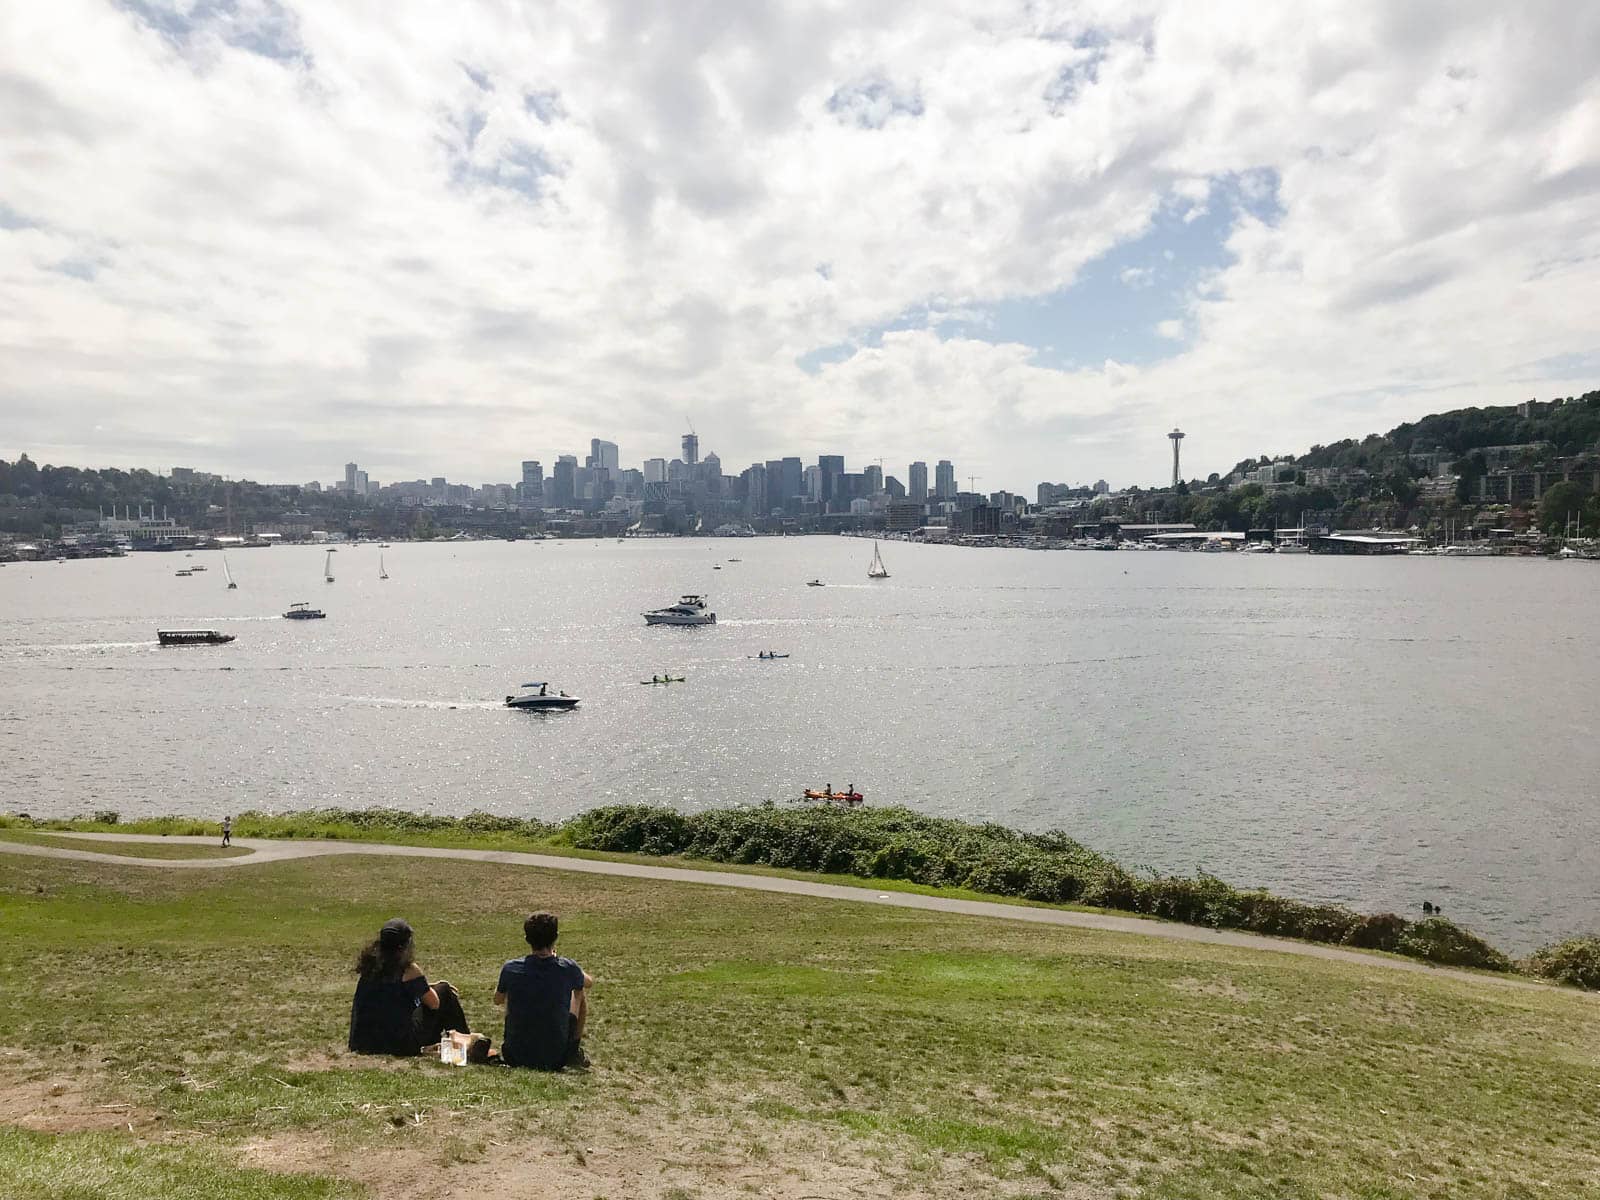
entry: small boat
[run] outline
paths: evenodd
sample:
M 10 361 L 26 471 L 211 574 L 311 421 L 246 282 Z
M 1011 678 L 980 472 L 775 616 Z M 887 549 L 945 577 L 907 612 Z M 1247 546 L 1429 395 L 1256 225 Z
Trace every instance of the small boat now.
M 227 579 L 227 583 L 226 590 L 237 590 L 237 585 L 232 576 L 228 561 L 224 554 L 223 559 L 224 572 Z
M 715 624 L 716 613 L 707 611 L 707 601 L 705 597 L 694 594 L 687 594 L 682 596 L 677 604 L 648 612 L 643 614 L 648 625 L 666 625 L 693 626 Z
M 579 702 L 579 698 L 567 695 L 563 690 L 551 695 L 548 690 L 548 682 L 530 682 L 520 685 L 522 690 L 518 693 L 505 696 L 504 706 L 527 710 L 563 710 L 575 708 Z
M 378 544 L 380 549 L 390 548 L 390 543 L 384 542 Z
M 824 582 L 819 579 L 814 579 L 807 582 L 806 586 L 811 587 L 822 587 L 826 586 Z
M 878 543 L 874 541 L 873 559 L 867 572 L 868 579 L 887 579 L 889 575 L 880 553 Z
M 326 615 L 322 610 L 310 608 L 306 602 L 298 602 L 291 605 L 289 609 L 282 614 L 284 619 L 299 620 L 324 619 Z
M 385 568 L 382 554 L 380 552 L 380 570 L 378 578 L 381 580 L 387 580 L 389 577 Z
M 175 572 L 175 577 L 191 577 L 193 573 L 192 569 L 181 569 Z
M 791 656 L 787 653 L 761 652 L 755 657 L 760 660 L 767 660 L 786 659 Z
M 829 787 L 821 790 L 811 789 L 805 789 L 802 798 L 807 801 L 819 801 L 847 807 L 853 807 L 858 806 L 864 802 L 864 795 L 854 790 L 853 785 L 847 790 L 842 792 L 834 792 Z
M 679 677 L 664 676 L 660 677 L 656 677 L 649 681 L 640 681 L 640 686 L 652 686 L 682 682 L 686 682 L 686 677 Z
M 207 568 L 203 565 L 195 565 L 188 569 L 196 573 L 207 571 Z
M 720 570 L 723 568 L 719 565 L 713 565 L 712 570 Z
M 222 633 L 215 630 L 158 630 L 158 641 L 161 646 L 185 646 L 225 644 L 235 640 L 235 635 Z

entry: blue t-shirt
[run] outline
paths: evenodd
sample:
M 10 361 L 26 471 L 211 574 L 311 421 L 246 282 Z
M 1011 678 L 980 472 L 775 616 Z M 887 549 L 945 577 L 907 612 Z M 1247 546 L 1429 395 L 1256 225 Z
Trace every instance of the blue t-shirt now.
M 415 1028 L 415 1013 L 430 985 L 421 974 L 410 980 L 391 978 L 363 978 L 359 980 L 353 1000 L 348 1045 L 351 1051 L 364 1054 L 417 1055 L 420 1044 Z
M 584 987 L 584 973 L 576 963 L 564 957 L 532 954 L 503 964 L 496 990 L 507 997 L 504 1033 L 501 1044 L 501 1058 L 507 1065 L 548 1070 L 559 1070 L 566 1062 L 572 995 Z

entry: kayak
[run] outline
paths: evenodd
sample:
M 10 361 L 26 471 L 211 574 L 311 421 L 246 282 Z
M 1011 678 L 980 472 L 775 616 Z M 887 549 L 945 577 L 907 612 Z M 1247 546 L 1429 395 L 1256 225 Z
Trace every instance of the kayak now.
M 653 686 L 662 684 L 682 682 L 686 682 L 686 677 L 668 677 L 649 681 L 640 681 L 641 686 Z
M 760 660 L 764 660 L 785 659 L 791 656 L 788 653 L 776 654 L 761 653 L 754 657 Z
M 852 806 L 861 804 L 864 800 L 863 794 L 858 792 L 833 792 L 811 789 L 806 789 L 802 796 L 808 800 L 820 800 Z

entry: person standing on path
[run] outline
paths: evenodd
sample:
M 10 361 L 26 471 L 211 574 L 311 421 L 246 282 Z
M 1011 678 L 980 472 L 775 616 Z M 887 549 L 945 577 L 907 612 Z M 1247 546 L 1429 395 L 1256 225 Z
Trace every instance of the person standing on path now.
M 231 816 L 226 814 L 222 820 L 222 840 L 221 845 L 228 848 L 231 844 Z
M 594 981 L 575 961 L 556 955 L 553 948 L 558 936 L 557 915 L 540 911 L 529 916 L 524 923 L 524 935 L 531 952 L 523 958 L 506 961 L 501 970 L 493 1002 L 506 1012 L 500 1059 L 508 1065 L 556 1072 L 566 1067 L 587 1067 L 590 1063 L 580 1044 L 587 1020 L 587 991 Z

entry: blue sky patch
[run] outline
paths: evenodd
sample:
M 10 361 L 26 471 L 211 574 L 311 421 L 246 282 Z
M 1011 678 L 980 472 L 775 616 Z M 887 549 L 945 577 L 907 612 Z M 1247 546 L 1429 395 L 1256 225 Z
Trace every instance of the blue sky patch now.
M 262 0 L 243 11 L 236 0 L 199 0 L 185 8 L 158 0 L 113 0 L 118 6 L 158 33 L 176 49 L 187 55 L 197 37 L 214 36 L 230 47 L 282 62 L 309 65 L 311 60 L 301 40 L 296 15 L 275 0 Z
M 1174 356 L 1185 347 L 1184 315 L 1201 283 L 1230 263 L 1226 241 L 1237 222 L 1246 215 L 1273 225 L 1282 217 L 1275 172 L 1259 171 L 1212 179 L 1209 197 L 1199 205 L 1178 197 L 1169 198 L 1142 236 L 1115 247 L 1085 266 L 1071 285 L 1046 295 L 1013 297 L 980 306 L 954 305 L 954 316 L 936 307 L 922 307 L 905 313 L 854 340 L 812 350 L 795 360 L 802 369 L 814 374 L 825 364 L 846 360 L 861 346 L 879 346 L 884 332 L 933 327 L 943 339 L 964 338 L 999 344 L 1019 343 L 1033 348 L 1037 365 L 1062 369 L 1099 368 L 1108 358 L 1131 365 L 1147 365 Z
M 925 109 L 917 88 L 905 89 L 879 77 L 837 89 L 827 100 L 826 109 L 846 123 L 867 129 L 881 129 L 896 116 L 920 117 Z

